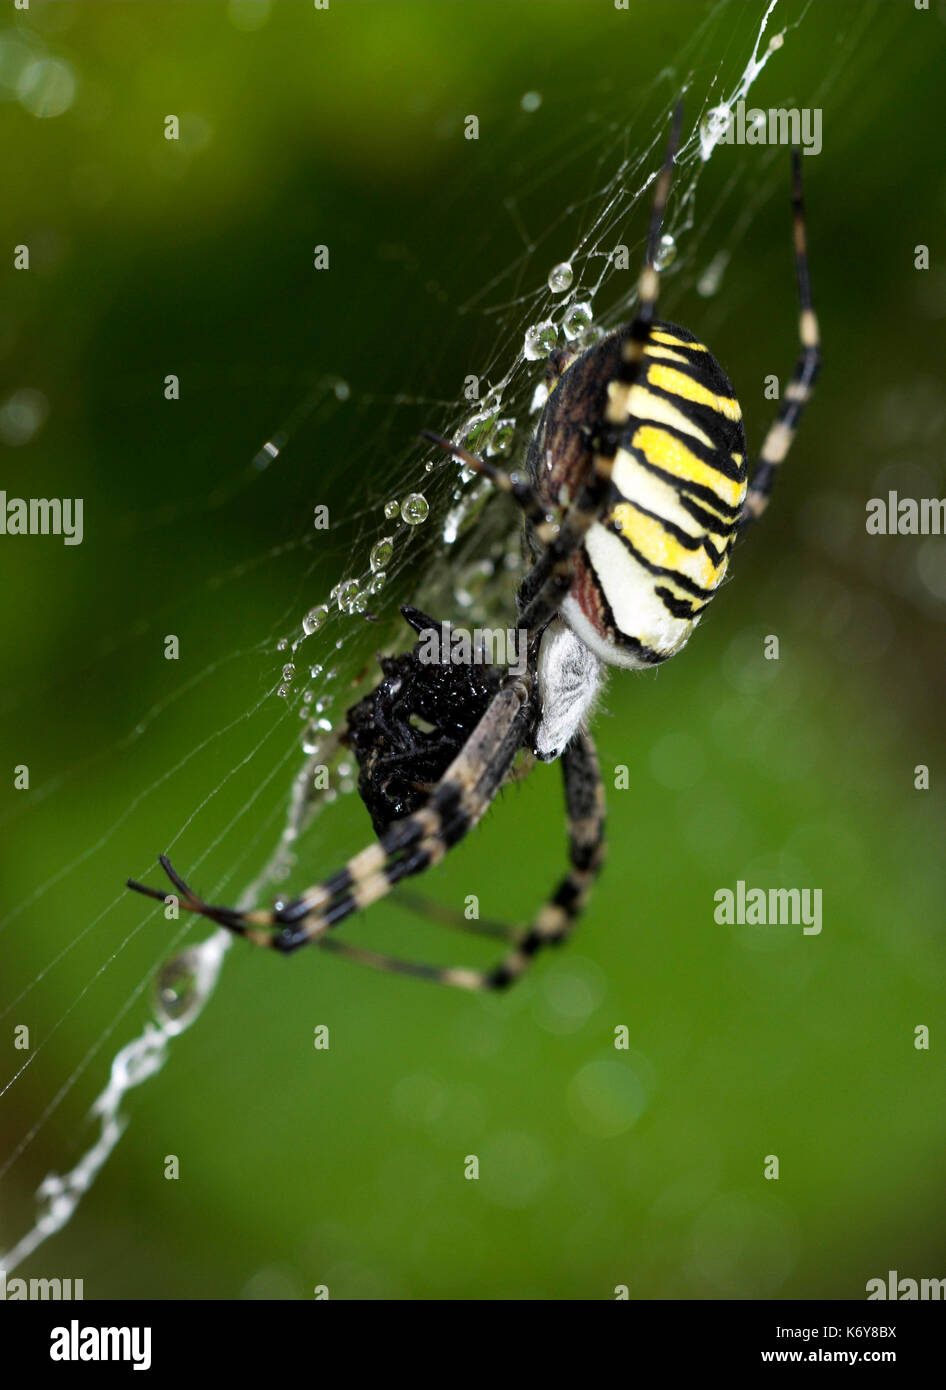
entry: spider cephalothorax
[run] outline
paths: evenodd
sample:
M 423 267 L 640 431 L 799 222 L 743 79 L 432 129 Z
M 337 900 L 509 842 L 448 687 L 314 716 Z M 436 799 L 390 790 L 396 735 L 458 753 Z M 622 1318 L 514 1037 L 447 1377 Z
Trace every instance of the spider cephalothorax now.
M 605 666 L 643 668 L 666 660 L 684 645 L 724 575 L 735 539 L 764 510 L 820 368 L 820 340 L 809 287 L 799 151 L 793 151 L 794 252 L 800 305 L 800 351 L 775 421 L 764 438 L 751 483 L 741 413 L 728 379 L 706 347 L 687 330 L 657 319 L 658 251 L 682 116 L 677 108 L 665 164 L 658 174 L 636 315 L 630 324 L 581 354 L 555 352 L 547 364 L 548 397 L 526 460 L 526 476 L 506 473 L 446 438 L 425 436 L 508 493 L 521 508 L 533 561 L 516 598 L 525 662 L 512 666 L 422 660 L 420 649 L 382 661 L 382 679 L 375 691 L 348 711 L 348 737 L 360 767 L 359 788 L 379 837 L 340 869 L 291 900 L 248 912 L 206 905 L 161 857 L 181 904 L 262 946 L 286 952 L 311 943 L 372 966 L 468 989 L 503 988 L 519 978 L 539 949 L 566 939 L 604 858 L 604 800 L 596 753 L 587 725 Z M 524 748 L 562 765 L 567 815 L 569 870 L 528 926 L 517 928 L 458 919 L 458 927 L 507 940 L 506 955 L 490 970 L 437 967 L 380 955 L 344 942 L 330 929 L 438 861 L 484 816 Z M 414 628 L 438 626 L 413 609 L 404 610 Z M 163 892 L 129 881 L 135 890 L 163 900 Z

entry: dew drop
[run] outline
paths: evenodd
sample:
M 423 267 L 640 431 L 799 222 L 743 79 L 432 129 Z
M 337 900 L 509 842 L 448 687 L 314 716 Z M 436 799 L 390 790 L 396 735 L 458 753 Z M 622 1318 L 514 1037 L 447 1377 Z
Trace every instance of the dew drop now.
M 310 670 L 310 675 L 313 679 L 317 679 L 323 672 L 323 666 L 320 664 L 314 664 Z
M 359 592 L 359 582 L 355 580 L 349 580 L 339 585 L 336 592 L 338 608 L 343 612 L 353 612 L 353 604 Z
M 557 330 L 555 324 L 550 320 L 545 320 L 528 328 L 525 335 L 523 350 L 524 357 L 528 360 L 539 360 L 547 356 L 554 349 L 557 339 Z
M 277 643 L 277 651 L 284 651 L 288 649 L 289 643 L 287 638 L 281 638 Z
M 371 594 L 375 594 L 379 593 L 386 583 L 387 576 L 385 571 L 382 570 L 375 573 L 368 586 L 368 590 Z
M 729 253 L 721 250 L 711 261 L 700 277 L 696 284 L 697 292 L 703 297 L 710 297 L 718 293 L 729 258 Z
M 371 570 L 375 572 L 385 569 L 393 556 L 393 541 L 389 538 L 384 538 L 375 543 L 370 553 L 369 561 Z
M 590 303 L 582 302 L 573 305 L 569 308 L 563 320 L 563 331 L 568 341 L 573 341 L 581 336 L 591 325 L 593 321 L 593 313 Z
M 425 497 L 419 493 L 411 493 L 406 497 L 401 505 L 400 512 L 402 520 L 410 525 L 418 525 L 425 521 L 429 514 L 429 505 Z
M 548 399 L 549 395 L 548 385 L 544 382 L 538 382 L 534 391 L 532 399 L 530 403 L 529 411 L 530 415 L 538 413 L 545 405 Z
M 287 663 L 282 670 L 282 676 L 285 681 L 292 681 L 294 678 L 296 669 L 294 663 Z
M 287 684 L 283 684 L 276 691 L 277 696 L 281 698 L 287 698 L 291 690 L 291 686 Z
M 320 629 L 328 616 L 328 608 L 323 605 L 318 605 L 309 610 L 303 619 L 303 630 L 306 635 L 311 635 Z
M 302 751 L 309 756 L 317 751 L 320 743 L 320 733 L 318 721 L 314 719 L 309 719 L 302 733 L 300 742 Z
M 667 232 L 661 236 L 655 260 L 655 268 L 659 271 L 666 269 L 676 259 L 677 247 L 674 237 Z
M 153 1010 L 159 1022 L 185 1025 L 189 1018 L 198 1011 L 202 1001 L 200 986 L 199 959 L 196 951 L 186 950 L 163 964 L 156 974 L 153 985 Z
M 732 113 L 728 105 L 723 103 L 707 112 L 700 124 L 699 135 L 701 150 L 701 157 L 704 162 L 710 158 L 714 149 L 725 133 L 732 118 Z
M 390 500 L 385 505 L 384 510 L 384 514 L 387 519 L 394 519 L 399 515 L 400 509 L 399 503 L 395 500 Z
M 496 421 L 487 449 L 487 455 L 508 455 L 513 442 L 516 424 L 515 418 L 505 418 Z
M 561 293 L 570 288 L 573 282 L 574 274 L 572 266 L 568 261 L 555 265 L 549 273 L 547 282 L 550 290 L 554 293 Z

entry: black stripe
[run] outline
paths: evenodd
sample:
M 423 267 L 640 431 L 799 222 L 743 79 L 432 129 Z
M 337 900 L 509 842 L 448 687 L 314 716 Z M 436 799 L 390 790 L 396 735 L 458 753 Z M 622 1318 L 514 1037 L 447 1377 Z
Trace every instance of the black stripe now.
M 563 910 L 569 918 L 573 918 L 576 914 L 583 889 L 569 876 L 561 882 L 552 899 L 552 903 Z
M 633 455 L 643 468 L 669 484 L 680 494 L 687 493 L 715 508 L 734 525 L 741 513 L 741 508 L 734 508 L 725 503 L 712 489 L 687 479 L 682 479 L 651 463 L 634 449 Z
M 714 589 L 705 589 L 677 570 L 655 564 L 647 560 L 621 531 L 617 522 L 608 524 L 606 528 L 618 537 L 624 546 L 640 565 L 654 576 L 668 578 L 696 598 L 707 600 L 714 594 Z
M 726 546 L 719 550 L 712 544 L 707 536 L 694 536 L 656 512 L 644 507 L 633 499 L 625 497 L 615 488 L 616 495 L 622 504 L 632 506 L 638 513 L 658 523 L 664 531 L 671 535 L 687 549 L 694 552 L 702 547 L 715 565 L 720 563 L 726 551 Z M 606 527 L 619 524 L 605 522 Z M 613 504 L 608 510 L 613 512 Z
M 713 443 L 707 445 L 683 429 L 649 417 L 633 416 L 635 430 L 643 424 L 664 433 L 684 447 L 705 465 L 736 483 L 744 481 L 747 471 L 745 449 L 734 451 L 741 454 L 742 463 L 737 463 L 732 455 L 733 451 Z M 632 445 L 624 447 L 642 462 L 648 462 L 640 449 Z
M 717 447 L 724 453 L 738 452 L 745 455 L 745 447 L 738 447 L 745 442 L 744 429 L 741 419 L 734 420 L 709 406 L 693 401 L 642 377 L 641 384 L 647 391 L 675 406 L 698 428 L 712 440 L 718 441 Z M 654 420 L 647 422 L 663 428 L 668 428 L 662 422 Z M 700 381 L 709 390 L 713 389 L 704 381 Z M 684 439 L 692 439 L 692 436 L 683 435 Z
M 570 850 L 570 860 L 574 868 L 579 871 L 588 871 L 594 866 L 595 856 L 599 848 L 599 840 L 589 844 L 572 843 Z
M 701 603 L 695 604 L 680 598 L 664 586 L 658 586 L 655 590 L 656 596 L 660 598 L 668 612 L 675 618 L 688 620 L 696 616 L 706 605 L 708 598 Z
M 733 514 L 735 519 L 731 522 L 725 521 L 701 507 L 698 502 L 684 494 L 679 494 L 679 501 L 684 510 L 709 531 L 716 535 L 723 535 L 728 540 L 741 514 L 741 509 Z

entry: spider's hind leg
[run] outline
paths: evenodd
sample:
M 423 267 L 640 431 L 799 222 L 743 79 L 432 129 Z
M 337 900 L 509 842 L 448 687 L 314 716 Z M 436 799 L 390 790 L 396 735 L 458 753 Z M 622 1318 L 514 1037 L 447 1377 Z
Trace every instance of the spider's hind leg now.
M 764 439 L 744 504 L 740 524 L 741 532 L 761 516 L 768 504 L 775 478 L 791 447 L 805 409 L 811 397 L 821 366 L 821 346 L 819 326 L 813 306 L 808 262 L 802 179 L 802 155 L 795 148 L 792 152 L 792 195 L 794 252 L 798 293 L 800 349 L 792 376 L 786 387 L 782 404 Z
M 498 964 L 489 970 L 437 966 L 382 954 L 330 937 L 320 937 L 318 947 L 378 970 L 401 974 L 472 991 L 504 989 L 517 981 L 543 947 L 562 943 L 570 933 L 604 861 L 604 796 L 595 748 L 589 734 L 578 735 L 561 756 L 567 803 L 570 869 L 529 927 L 509 933 L 515 944 Z M 452 923 L 473 928 L 474 923 Z

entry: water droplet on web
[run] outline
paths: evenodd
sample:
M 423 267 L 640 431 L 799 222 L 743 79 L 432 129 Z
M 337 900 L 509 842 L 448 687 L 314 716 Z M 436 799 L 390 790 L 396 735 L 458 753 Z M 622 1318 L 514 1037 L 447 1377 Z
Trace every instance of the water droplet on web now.
M 164 963 L 155 975 L 153 986 L 153 1009 L 156 1017 L 160 1023 L 186 1025 L 190 1016 L 198 1013 L 204 997 L 200 988 L 199 959 L 196 951 L 186 950 Z
M 349 580 L 337 586 L 336 594 L 339 611 L 351 613 L 353 604 L 358 594 L 360 586 L 358 580 Z
M 74 1192 L 68 1183 L 55 1174 L 50 1174 L 41 1184 L 36 1193 L 36 1225 L 39 1230 L 56 1232 L 71 1214 L 79 1194 Z
M 301 736 L 301 747 L 304 754 L 311 755 L 317 751 L 320 743 L 320 736 L 319 721 L 310 718 Z
M 659 270 L 664 270 L 676 259 L 677 247 L 674 237 L 667 232 L 661 236 L 655 260 L 655 267 Z
M 593 313 L 591 305 L 585 302 L 572 305 L 565 315 L 562 326 L 564 334 L 569 341 L 573 341 L 581 336 L 591 325 L 593 321 Z
M 574 274 L 572 265 L 568 262 L 563 262 L 553 267 L 549 273 L 547 282 L 550 290 L 554 293 L 561 293 L 570 288 L 573 282 Z
M 314 692 L 310 689 L 306 688 L 302 693 L 301 697 L 303 704 L 308 704 L 314 699 Z M 304 718 L 304 711 L 303 716 Z
M 287 681 L 293 681 L 296 669 L 294 663 L 287 663 L 282 670 L 282 678 Z
M 281 638 L 277 643 L 277 651 L 284 651 L 288 649 L 289 643 L 287 638 Z
M 283 684 L 276 691 L 277 696 L 281 698 L 287 698 L 291 690 L 291 686 L 287 684 Z
M 377 572 L 371 580 L 368 586 L 368 591 L 372 594 L 377 594 L 385 585 L 387 577 L 386 572 L 382 570 Z
M 320 664 L 314 664 L 310 670 L 310 674 L 313 679 L 317 679 L 323 672 L 323 666 Z
M 429 513 L 429 506 L 425 497 L 419 493 L 410 493 L 401 505 L 400 512 L 402 520 L 411 525 L 417 525 L 425 521 Z
M 536 386 L 530 404 L 529 413 L 534 414 L 541 410 L 547 402 L 549 395 L 548 385 L 544 382 L 539 382 Z
M 729 260 L 729 253 L 721 250 L 712 260 L 700 277 L 696 284 L 697 292 L 704 297 L 710 297 L 718 292 Z
M 303 630 L 306 635 L 311 635 L 320 629 L 328 616 L 328 610 L 326 606 L 322 605 L 318 605 L 309 610 L 303 619 Z
M 384 538 L 375 543 L 370 553 L 369 561 L 371 570 L 375 572 L 385 569 L 393 556 L 393 541 L 389 538 Z
M 728 105 L 723 103 L 707 112 L 700 123 L 699 134 L 701 149 L 701 157 L 704 162 L 709 159 L 714 149 L 725 133 L 733 115 Z
M 510 417 L 496 421 L 486 451 L 488 456 L 509 454 L 514 438 L 516 423 L 516 419 Z
M 557 339 L 557 330 L 555 325 L 550 319 L 528 327 L 525 336 L 523 350 L 524 357 L 528 360 L 538 360 L 547 356 L 555 347 Z
M 399 515 L 400 509 L 399 503 L 395 500 L 391 500 L 386 503 L 384 509 L 384 514 L 387 519 L 394 519 Z

